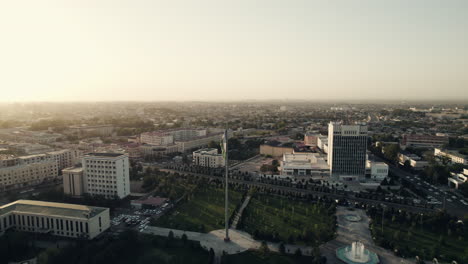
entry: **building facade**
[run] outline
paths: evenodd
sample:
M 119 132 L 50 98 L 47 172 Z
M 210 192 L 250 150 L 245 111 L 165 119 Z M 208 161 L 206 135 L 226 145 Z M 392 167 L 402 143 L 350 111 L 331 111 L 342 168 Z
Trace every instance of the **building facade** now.
M 215 148 L 204 148 L 206 149 L 201 149 L 193 152 L 193 164 L 199 166 L 215 168 L 224 166 L 225 164 L 225 160 L 222 154 L 218 154 L 218 150 Z
M 42 183 L 46 181 L 50 181 L 58 178 L 58 166 L 55 160 L 50 159 L 33 163 L 17 164 L 17 165 L 0 168 L 0 190 L 3 190 L 13 188 L 20 188 L 20 187 L 36 185 Z
M 445 157 L 449 158 L 452 163 L 457 163 L 465 165 L 468 165 L 468 159 L 467 155 L 462 154 L 455 150 L 447 150 L 436 148 L 434 150 L 434 156 L 439 157 Z
M 129 159 L 127 155 L 118 153 L 91 153 L 84 156 L 82 161 L 83 169 L 85 192 L 91 195 L 102 195 L 108 198 L 118 197 L 119 198 L 124 198 L 130 194 L 129 163 Z
M 92 239 L 99 235 L 110 227 L 110 216 L 108 208 L 95 207 L 71 204 L 24 200 L 19 200 L 0 207 L 0 235 L 9 229 L 14 229 L 19 231 L 39 233 L 73 238 Z
M 447 144 L 449 139 L 448 136 L 426 135 L 408 134 L 404 134 L 402 138 L 401 144 L 403 148 L 409 147 L 420 148 L 435 148 L 440 147 L 445 144 Z
M 282 176 L 305 177 L 310 177 L 317 176 L 323 177 L 330 176 L 329 167 L 324 157 L 318 153 L 292 153 L 290 154 L 284 154 L 281 163 L 280 170 Z
M 81 167 L 71 167 L 62 170 L 63 179 L 63 183 L 64 193 L 68 195 L 75 196 L 80 196 L 84 194 L 85 192 L 84 185 L 83 168 Z
M 330 173 L 333 178 L 337 180 L 360 180 L 364 178 L 366 170 L 367 133 L 367 126 L 362 124 L 350 125 L 345 125 L 335 122 L 330 122 L 328 130 L 328 163 L 330 167 Z

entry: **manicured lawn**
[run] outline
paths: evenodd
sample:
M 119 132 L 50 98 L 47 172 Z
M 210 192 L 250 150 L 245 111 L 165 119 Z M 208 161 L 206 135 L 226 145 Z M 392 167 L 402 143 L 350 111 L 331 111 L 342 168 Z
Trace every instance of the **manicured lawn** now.
M 162 227 L 201 232 L 207 232 L 218 229 L 224 228 L 224 189 L 207 186 L 198 188 L 193 194 L 188 197 L 186 201 L 181 202 L 177 207 L 167 214 L 163 216 L 153 223 L 153 225 Z M 235 209 L 237 205 L 241 203 L 242 193 L 234 191 L 229 191 L 229 217 Z
M 330 209 L 327 205 L 301 201 L 288 198 L 273 196 L 269 196 L 261 194 L 256 194 L 251 200 L 248 206 L 244 211 L 240 228 L 252 234 L 255 238 L 273 241 L 282 241 L 286 243 L 292 243 L 313 245 L 317 245 L 332 239 L 335 231 L 335 218 L 334 216 L 335 210 L 333 205 Z
M 304 256 L 298 257 L 290 255 L 283 255 L 276 253 L 271 252 L 265 255 L 257 251 L 247 251 L 242 253 L 233 255 L 229 255 L 223 258 L 223 263 L 230 264 L 240 263 L 245 264 L 263 264 L 261 263 L 270 264 L 302 264 L 302 263 L 306 264 L 312 263 L 313 258 Z

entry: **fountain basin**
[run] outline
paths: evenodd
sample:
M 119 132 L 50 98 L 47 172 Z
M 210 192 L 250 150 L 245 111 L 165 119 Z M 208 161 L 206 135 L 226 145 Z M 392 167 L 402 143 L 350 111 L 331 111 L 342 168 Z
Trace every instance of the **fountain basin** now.
M 359 222 L 361 219 L 362 218 L 358 215 L 352 214 L 348 214 L 344 216 L 345 219 L 350 222 Z
M 353 242 L 352 244 L 347 246 L 341 247 L 336 250 L 336 255 L 338 259 L 345 263 L 350 264 L 378 264 L 380 261 L 376 253 L 372 252 L 367 249 L 365 249 L 364 245 L 360 242 Z

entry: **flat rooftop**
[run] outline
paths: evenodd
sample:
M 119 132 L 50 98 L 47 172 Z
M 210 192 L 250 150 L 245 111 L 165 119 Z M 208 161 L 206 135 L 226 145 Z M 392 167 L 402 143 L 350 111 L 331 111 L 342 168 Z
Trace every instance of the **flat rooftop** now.
M 62 172 L 65 172 L 78 173 L 83 171 L 83 168 L 80 166 L 76 166 L 74 167 L 69 167 L 62 170 Z
M 82 219 L 88 219 L 108 209 L 101 207 L 93 207 L 89 206 L 72 204 L 49 202 L 29 200 L 17 200 L 17 201 L 4 205 L 0 207 L 0 215 L 2 215 L 11 212 L 23 213 L 32 214 L 52 216 L 73 218 Z
M 88 157 L 92 156 L 99 157 L 117 157 L 125 155 L 121 153 L 89 153 L 85 155 Z

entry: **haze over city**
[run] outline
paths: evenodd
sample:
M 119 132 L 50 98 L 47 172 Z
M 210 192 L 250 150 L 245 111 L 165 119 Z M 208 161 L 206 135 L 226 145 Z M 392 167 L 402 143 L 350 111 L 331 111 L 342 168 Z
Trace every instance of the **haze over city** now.
M 370 1 L 246 1 L 134 1 L 124 0 L 102 1 L 5 1 L 0 4 L 0 86 L 3 92 L 0 101 L 122 101 L 235 100 L 304 99 L 308 100 L 351 99 L 392 99 L 401 100 L 468 99 L 468 30 L 467 1 Z
M 292 0 L 132 0 L 19 0 L 0 3 L 0 264 L 412 264 L 468 264 L 468 0 Z

